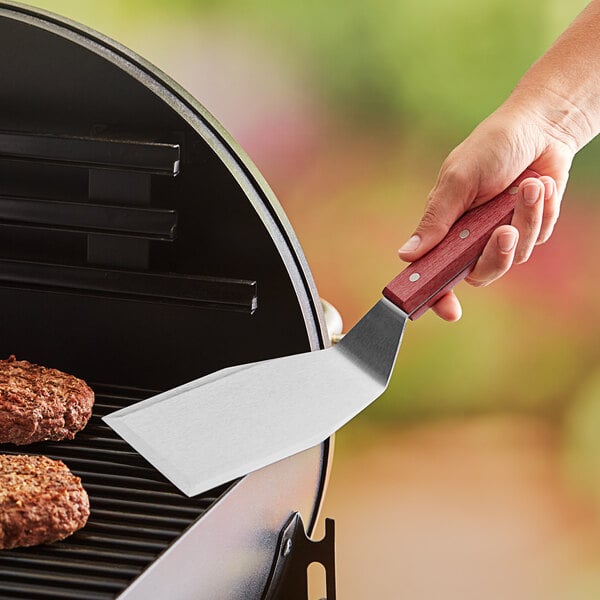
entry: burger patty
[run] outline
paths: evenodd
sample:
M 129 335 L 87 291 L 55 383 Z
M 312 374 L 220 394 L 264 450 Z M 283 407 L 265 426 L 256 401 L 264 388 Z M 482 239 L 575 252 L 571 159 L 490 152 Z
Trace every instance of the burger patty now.
M 0 443 L 11 443 L 22 445 L 45 440 L 73 439 L 76 433 L 85 427 L 91 415 L 94 398 L 94 393 L 84 381 L 55 369 L 36 365 L 24 360 L 17 360 L 13 355 L 5 360 L 0 360 Z
M 16 456 L 0 455 L 0 550 L 52 542 L 63 539 L 85 525 L 90 513 L 88 496 L 81 484 L 80 478 L 73 475 L 63 462 L 42 456 L 20 455 Z

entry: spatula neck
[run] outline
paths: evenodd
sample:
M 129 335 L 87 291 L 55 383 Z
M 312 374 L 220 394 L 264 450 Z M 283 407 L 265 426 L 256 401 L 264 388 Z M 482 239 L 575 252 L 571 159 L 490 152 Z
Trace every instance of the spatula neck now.
M 352 361 L 357 363 L 374 378 L 383 385 L 387 386 L 396 358 L 408 316 L 405 312 L 384 297 L 347 333 L 334 349 L 345 353 Z

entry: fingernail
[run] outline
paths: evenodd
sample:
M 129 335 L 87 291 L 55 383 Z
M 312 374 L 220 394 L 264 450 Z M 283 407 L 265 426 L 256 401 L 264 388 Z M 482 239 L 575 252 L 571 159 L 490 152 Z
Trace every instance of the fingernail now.
M 413 235 L 399 250 L 399 252 L 411 252 L 417 250 L 421 242 L 421 238 L 417 235 Z
M 545 199 L 550 199 L 554 192 L 554 181 L 552 180 L 547 180 L 544 182 L 545 194 Z
M 514 232 L 506 232 L 499 235 L 497 243 L 498 243 L 498 246 L 502 252 L 507 253 L 511 251 L 514 247 L 518 238 Z
M 523 192 L 523 196 L 524 200 L 527 205 L 531 205 L 535 204 L 539 196 L 539 185 L 535 184 L 524 185 Z

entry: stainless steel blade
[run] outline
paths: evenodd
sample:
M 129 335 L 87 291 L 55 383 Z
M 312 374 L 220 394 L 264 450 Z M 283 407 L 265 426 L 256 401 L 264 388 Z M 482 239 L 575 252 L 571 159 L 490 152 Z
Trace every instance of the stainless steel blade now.
M 382 394 L 387 386 L 396 358 L 408 315 L 383 297 L 337 345 L 331 348 L 225 369 L 108 415 L 103 420 L 185 494 L 192 496 L 320 443 L 336 431 Z

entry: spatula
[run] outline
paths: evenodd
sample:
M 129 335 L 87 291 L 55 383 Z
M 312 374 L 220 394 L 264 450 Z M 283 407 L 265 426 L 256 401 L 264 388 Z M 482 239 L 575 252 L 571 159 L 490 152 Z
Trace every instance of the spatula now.
M 103 420 L 185 494 L 192 496 L 320 443 L 330 436 L 382 394 L 390 379 L 407 319 L 416 319 L 470 272 L 494 229 L 511 221 L 518 183 L 527 177 L 538 177 L 536 173 L 526 170 L 509 188 L 492 200 L 466 213 L 452 227 L 445 238 L 430 252 L 410 265 L 385 287 L 382 298 L 334 347 L 225 369 L 107 415 Z

